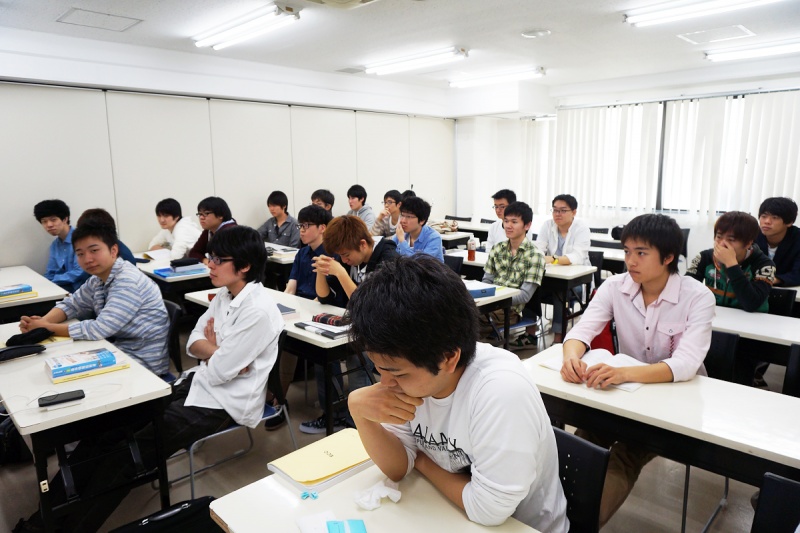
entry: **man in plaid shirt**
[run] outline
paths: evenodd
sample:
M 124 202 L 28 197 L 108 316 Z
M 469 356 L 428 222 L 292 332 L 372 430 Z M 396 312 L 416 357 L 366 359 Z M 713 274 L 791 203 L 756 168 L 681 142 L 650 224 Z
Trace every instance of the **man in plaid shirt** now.
M 519 289 L 520 293 L 512 298 L 510 324 L 519 322 L 524 305 L 528 302 L 540 285 L 545 271 L 545 262 L 544 255 L 526 236 L 532 222 L 532 210 L 525 202 L 513 202 L 505 208 L 503 226 L 508 240 L 499 243 L 492 248 L 484 268 L 485 272 L 483 282 Z M 494 318 L 499 321 L 503 320 L 502 310 L 494 313 Z

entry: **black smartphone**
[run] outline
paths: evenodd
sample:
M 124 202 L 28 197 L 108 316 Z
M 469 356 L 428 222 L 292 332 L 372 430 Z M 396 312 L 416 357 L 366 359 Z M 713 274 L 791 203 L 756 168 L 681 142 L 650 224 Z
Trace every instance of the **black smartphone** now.
M 85 398 L 84 390 L 77 390 L 40 397 L 38 400 L 39 407 L 45 407 L 77 400 Z

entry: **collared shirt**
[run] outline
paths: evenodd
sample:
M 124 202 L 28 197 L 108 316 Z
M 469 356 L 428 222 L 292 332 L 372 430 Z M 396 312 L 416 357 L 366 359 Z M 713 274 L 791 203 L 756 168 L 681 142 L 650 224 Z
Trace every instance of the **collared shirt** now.
M 71 227 L 66 237 L 63 241 L 57 236 L 50 246 L 48 263 L 44 274 L 45 278 L 62 287 L 70 292 L 75 292 L 89 278 L 89 274 L 82 270 L 75 255 L 72 243 L 72 235 L 75 229 Z
M 588 253 L 591 245 L 591 234 L 588 226 L 582 220 L 574 219 L 563 241 L 563 252 L 557 254 L 561 237 L 559 229 L 552 219 L 548 219 L 542 225 L 535 243 L 540 250 L 546 255 L 560 256 L 565 255 L 569 258 L 571 264 L 591 266 Z
M 520 245 L 515 255 L 511 254 L 510 242 L 508 239 L 492 248 L 484 268 L 485 272 L 493 277 L 493 284 L 519 289 L 525 282 L 540 285 L 545 271 L 545 262 L 543 253 L 526 237 Z M 511 308 L 518 313 L 521 313 L 524 303 Z
M 576 338 L 588 346 L 613 317 L 616 324 L 620 352 L 649 364 L 663 362 L 670 366 L 675 382 L 691 380 L 696 374 L 706 375 L 703 362 L 711 342 L 712 321 L 715 315 L 715 300 L 713 294 L 701 283 L 692 278 L 675 273 L 670 276 L 664 289 L 654 302 L 645 307 L 640 285 L 627 273 L 609 277 L 599 288 L 580 320 L 567 335 L 564 341 Z
M 196 341 L 206 339 L 204 329 L 208 321 L 213 318 L 217 349 L 212 356 L 193 369 L 195 373 L 185 405 L 225 410 L 236 423 L 253 428 L 257 426 L 262 416 L 266 400 L 266 387 L 269 374 L 277 359 L 279 336 L 284 326 L 282 315 L 267 289 L 257 282 L 250 282 L 234 299 L 228 290 L 223 288 L 211 302 L 208 310 L 200 317 L 187 342 L 187 354 L 195 358 L 190 349 Z
M 313 258 L 325 254 L 324 244 L 320 244 L 316 249 L 312 249 L 311 246 L 305 246 L 298 251 L 295 257 L 289 277 L 290 280 L 296 280 L 297 284 L 296 289 L 296 295 L 309 299 L 314 299 L 317 297 L 316 292 L 316 274 L 313 269 Z M 333 257 L 338 260 L 338 255 Z
M 409 244 L 410 240 L 409 233 L 405 233 L 405 240 L 401 244 L 396 235 L 391 238 L 397 245 L 397 253 L 404 256 L 409 256 L 422 253 L 430 255 L 443 262 L 443 248 L 441 235 L 430 227 L 424 224 L 417 239 L 412 248 Z
M 175 225 L 172 231 L 163 228 L 149 243 L 148 249 L 152 249 L 155 246 L 160 246 L 171 250 L 170 257 L 171 260 L 184 258 L 200 236 L 202 230 L 192 223 L 190 219 L 182 217 Z
M 298 221 L 293 217 L 288 214 L 286 220 L 279 227 L 275 217 L 270 218 L 263 224 L 257 230 L 264 240 L 269 243 L 297 248 L 300 248 L 300 232 L 297 227 Z
M 508 240 L 504 229 L 502 220 L 498 219 L 490 226 L 488 233 L 485 250 L 488 254 L 493 247 L 502 242 Z M 526 235 L 527 239 L 534 241 L 533 228 L 532 225 Z
M 55 306 L 64 312 L 69 320 L 77 317 L 80 321 L 69 326 L 69 336 L 76 340 L 98 340 L 114 337 L 114 344 L 128 355 L 135 358 L 157 375 L 162 375 L 168 371 L 169 362 L 167 342 L 169 327 L 169 318 L 158 286 L 136 267 L 118 257 L 105 283 L 97 276 L 91 276 L 84 286 Z

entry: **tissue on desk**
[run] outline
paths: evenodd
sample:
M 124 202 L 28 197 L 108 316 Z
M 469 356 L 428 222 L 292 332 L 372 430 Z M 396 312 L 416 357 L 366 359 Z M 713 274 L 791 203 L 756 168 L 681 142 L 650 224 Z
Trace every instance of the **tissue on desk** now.
M 381 499 L 387 497 L 391 500 L 396 503 L 401 499 L 401 492 L 398 490 L 399 484 L 388 479 L 385 479 L 366 490 L 354 493 L 354 499 L 356 504 L 363 509 L 370 511 L 376 509 L 381 506 Z

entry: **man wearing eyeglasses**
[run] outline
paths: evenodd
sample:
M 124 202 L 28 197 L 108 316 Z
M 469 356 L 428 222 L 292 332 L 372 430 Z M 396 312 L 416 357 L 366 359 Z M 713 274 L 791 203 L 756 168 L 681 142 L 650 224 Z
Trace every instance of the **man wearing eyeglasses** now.
M 507 240 L 505 229 L 503 223 L 505 209 L 508 205 L 517 201 L 516 195 L 514 191 L 507 189 L 501 189 L 492 196 L 493 202 L 493 208 L 498 219 L 490 226 L 486 243 L 485 252 L 490 252 L 492 247 Z M 531 228 L 527 233 L 527 239 L 534 240 Z
M 371 229 L 371 233 L 376 236 L 388 237 L 390 238 L 394 236 L 399 222 L 400 216 L 401 193 L 396 190 L 390 190 L 384 195 L 383 208 L 377 215 L 375 223 Z
M 591 265 L 588 254 L 591 243 L 591 236 L 589 228 L 584 222 L 575 218 L 578 205 L 577 201 L 571 194 L 561 194 L 554 198 L 551 205 L 552 219 L 545 221 L 542 225 L 535 243 L 538 248 L 545 254 L 546 264 L 571 265 Z M 553 331 L 558 332 L 562 331 L 563 311 L 560 305 L 554 305 Z M 554 333 L 555 342 L 561 342 L 561 333 Z M 581 296 L 582 288 L 577 286 L 574 290 L 577 296 Z
M 198 204 L 198 210 L 197 214 L 201 226 L 203 230 L 199 238 L 187 256 L 201 260 L 204 264 L 208 264 L 207 255 L 209 251 L 209 244 L 215 233 L 223 228 L 237 225 L 226 202 L 222 198 L 216 197 L 207 197 Z
M 443 249 L 441 235 L 426 224 L 431 211 L 431 206 L 424 199 L 417 197 L 410 197 L 403 202 L 398 225 L 395 236 L 391 239 L 397 243 L 397 250 L 398 254 L 406 256 L 417 254 L 428 254 L 443 262 Z

